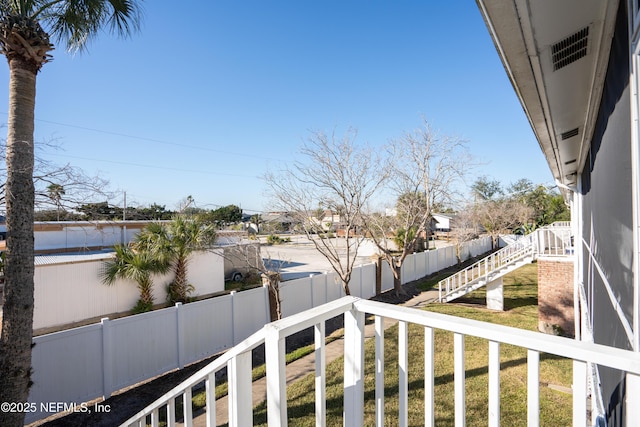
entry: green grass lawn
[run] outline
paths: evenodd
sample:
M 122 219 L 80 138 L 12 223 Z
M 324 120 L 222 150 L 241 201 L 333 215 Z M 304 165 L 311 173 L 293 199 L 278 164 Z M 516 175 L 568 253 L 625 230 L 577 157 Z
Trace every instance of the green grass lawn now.
M 458 303 L 430 304 L 426 310 L 531 330 L 537 330 L 537 268 L 534 263 L 505 276 L 505 312 L 495 312 L 484 309 L 484 290 L 477 291 Z M 540 390 L 540 424 L 558 426 L 571 425 L 571 394 L 561 392 L 546 386 L 550 384 L 568 388 L 572 385 L 572 361 L 541 354 L 540 380 L 543 385 Z M 526 425 L 526 386 L 527 379 L 526 350 L 506 345 L 501 345 L 501 424 L 509 426 Z M 465 336 L 467 426 L 485 426 L 487 422 L 487 377 L 488 342 L 483 340 Z M 437 426 L 454 424 L 453 337 L 450 332 L 435 331 L 435 392 L 436 422 Z M 424 404 L 423 381 L 424 375 L 423 328 L 412 324 L 409 330 L 409 426 L 424 425 Z M 385 331 L 385 426 L 397 425 L 398 404 L 397 325 Z M 310 375 L 288 387 L 289 423 L 296 426 L 314 426 L 314 376 Z M 327 366 L 327 425 L 342 425 L 343 395 L 343 359 L 340 358 Z M 365 426 L 375 425 L 375 408 L 374 341 L 366 341 L 365 413 Z M 266 425 L 266 410 L 264 403 L 255 408 L 255 425 Z M 431 287 L 428 282 L 422 287 Z

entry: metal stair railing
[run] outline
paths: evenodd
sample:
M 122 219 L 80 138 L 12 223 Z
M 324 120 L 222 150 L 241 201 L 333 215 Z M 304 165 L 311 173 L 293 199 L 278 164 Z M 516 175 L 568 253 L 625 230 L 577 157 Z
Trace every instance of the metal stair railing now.
M 499 250 L 470 266 L 444 279 L 439 282 L 439 301 L 442 302 L 444 298 L 469 286 L 484 279 L 485 284 L 489 282 L 494 273 L 527 257 L 530 256 L 534 259 L 537 246 L 537 233 L 534 232 Z
M 439 301 L 441 302 L 449 296 L 467 288 L 471 291 L 470 286 L 483 280 L 485 285 L 496 275 L 495 273 L 528 257 L 533 261 L 540 255 L 549 256 L 565 256 L 573 254 L 573 249 L 570 222 L 557 222 L 548 226 L 538 229 L 455 274 L 444 279 L 439 282 Z

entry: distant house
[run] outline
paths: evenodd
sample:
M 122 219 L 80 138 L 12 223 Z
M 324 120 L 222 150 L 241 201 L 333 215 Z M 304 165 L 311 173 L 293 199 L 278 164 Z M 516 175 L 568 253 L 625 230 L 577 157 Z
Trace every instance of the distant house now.
M 456 215 L 446 214 L 434 213 L 432 216 L 433 220 L 432 225 L 432 230 L 436 232 L 450 232 Z
M 288 232 L 293 230 L 296 224 L 296 221 L 293 216 L 288 212 L 269 212 L 261 214 L 262 223 L 260 232 L 263 229 L 269 232 Z

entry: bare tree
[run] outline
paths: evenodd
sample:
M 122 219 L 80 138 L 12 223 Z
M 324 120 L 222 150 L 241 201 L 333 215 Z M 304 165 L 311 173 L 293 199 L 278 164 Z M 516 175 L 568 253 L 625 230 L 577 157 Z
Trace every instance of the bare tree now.
M 195 199 L 190 195 L 188 195 L 188 196 L 178 201 L 177 205 L 176 206 L 178 212 L 183 213 L 184 213 L 195 204 Z
M 416 248 L 417 242 L 426 239 L 428 243 L 432 215 L 438 207 L 453 205 L 457 198 L 464 176 L 473 165 L 464 140 L 455 137 L 440 135 L 432 129 L 425 119 L 421 128 L 413 132 L 407 132 L 400 138 L 392 142 L 389 148 L 391 163 L 388 179 L 388 188 L 396 199 L 395 208 L 386 210 L 389 214 L 383 215 L 379 214 L 366 216 L 366 228 L 382 255 L 392 269 L 396 294 L 403 294 L 401 272 L 402 263 Z
M 498 238 L 500 234 L 510 233 L 528 223 L 534 211 L 522 201 L 512 198 L 501 197 L 497 199 L 486 200 L 478 204 L 475 208 L 476 217 L 485 230 L 492 238 L 492 247 L 496 248 L 498 244 Z
M 460 210 L 455 216 L 455 224 L 449 233 L 450 239 L 453 242 L 456 249 L 456 255 L 458 259 L 458 262 L 463 262 L 461 250 L 462 248 L 462 244 L 478 237 L 479 231 L 476 216 L 472 205 Z
M 280 291 L 279 285 L 281 281 L 281 270 L 289 261 L 278 259 L 273 259 L 269 253 L 267 253 L 266 263 L 263 259 L 261 246 L 259 242 L 254 242 L 250 243 L 241 243 L 231 246 L 224 246 L 222 256 L 226 262 L 238 268 L 245 268 L 260 275 L 264 284 L 268 287 L 270 306 L 270 316 L 272 321 L 278 320 L 282 318 Z
M 497 248 L 499 234 L 512 233 L 514 229 L 522 227 L 530 222 L 534 214 L 534 210 L 527 203 L 525 198 L 521 197 L 520 191 L 505 194 L 501 184 L 497 181 L 484 176 L 476 179 L 475 183 L 471 187 L 475 201 L 472 209 L 477 223 L 481 225 L 492 238 L 492 247 Z M 509 190 L 517 190 L 525 187 L 523 180 L 518 186 L 512 186 Z
M 337 138 L 335 133 L 328 135 L 320 131 L 313 132 L 300 149 L 302 159 L 276 173 L 266 173 L 265 178 L 275 210 L 288 212 L 292 216 L 315 247 L 329 262 L 341 281 L 345 293 L 350 296 L 349 283 L 359 248 L 364 238 L 361 232 L 363 209 L 379 188 L 387 175 L 387 168 L 383 166 L 375 151 L 363 145 L 356 145 L 357 132 L 353 129 L 349 129 L 342 138 Z M 325 229 L 321 218 L 317 218 L 317 211 L 329 211 L 340 216 L 339 224 L 340 232 L 345 238 L 330 238 L 324 235 Z
M 253 257 L 253 262 L 248 256 L 248 264 L 261 275 L 264 286 L 266 284 L 269 291 L 270 308 L 271 321 L 282 319 L 282 302 L 280 294 L 280 289 L 279 285 L 282 280 L 281 270 L 290 262 L 279 258 L 277 259 L 273 258 L 271 254 L 267 253 L 266 263 L 261 257 Z M 260 246 L 257 246 L 258 256 L 260 253 Z
M 50 184 L 47 188 L 48 193 L 51 200 L 55 202 L 56 206 L 57 220 L 58 222 L 60 219 L 60 202 L 62 197 L 65 193 L 64 187 L 59 184 Z
M 109 189 L 109 181 L 99 176 L 89 176 L 82 170 L 69 164 L 59 165 L 43 161 L 36 161 L 36 169 L 34 170 L 35 202 L 36 210 L 45 209 L 53 204 L 57 212 L 72 210 L 78 206 L 100 200 L 111 199 L 117 194 Z
M 34 200 L 35 210 L 39 211 L 51 208 L 55 209 L 58 215 L 63 211 L 71 210 L 80 205 L 98 200 L 108 199 L 114 197 L 115 192 L 109 190 L 109 181 L 97 175 L 93 176 L 87 175 L 83 170 L 68 163 L 61 165 L 45 159 L 46 152 L 63 150 L 58 141 L 52 139 L 47 141 L 39 141 L 35 143 L 34 152 L 35 150 L 33 177 L 35 196 Z M 5 211 L 5 186 L 7 171 L 5 166 L 0 166 L 0 210 Z M 0 144 L 0 165 L 5 165 L 5 150 L 6 144 Z

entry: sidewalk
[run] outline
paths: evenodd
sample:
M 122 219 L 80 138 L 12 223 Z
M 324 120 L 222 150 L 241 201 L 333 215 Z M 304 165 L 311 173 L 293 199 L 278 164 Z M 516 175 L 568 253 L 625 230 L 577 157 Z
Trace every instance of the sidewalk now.
M 288 385 L 302 378 L 311 373 L 315 372 L 315 361 L 314 352 L 291 363 L 286 366 L 286 372 L 287 376 L 286 381 Z M 430 303 L 438 300 L 438 290 L 429 290 L 418 294 L 400 305 L 407 307 L 420 308 Z M 342 337 L 325 345 L 325 359 L 327 365 L 343 355 L 344 345 L 344 341 Z M 253 405 L 254 407 L 266 400 L 266 392 L 267 388 L 266 377 L 253 382 Z M 228 422 L 228 406 L 227 395 L 216 401 L 216 424 L 220 425 Z M 206 427 L 206 421 L 204 413 L 198 413 L 193 422 L 193 427 Z M 374 336 L 374 324 L 372 323 L 365 326 L 365 338 L 368 339 Z M 389 318 L 385 323 L 385 329 L 395 324 L 397 322 Z

